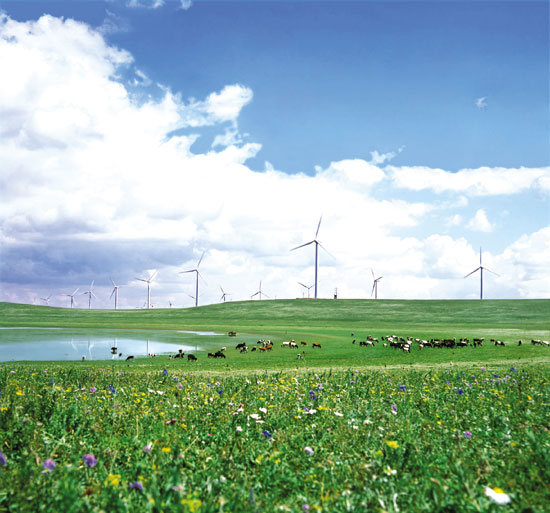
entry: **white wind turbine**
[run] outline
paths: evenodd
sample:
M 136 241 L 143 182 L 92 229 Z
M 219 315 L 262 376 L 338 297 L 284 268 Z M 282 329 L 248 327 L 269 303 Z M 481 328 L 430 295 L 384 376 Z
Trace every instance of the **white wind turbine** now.
M 312 285 L 308 286 L 298 281 L 297 283 L 306 289 L 307 289 L 308 300 L 310 297 L 310 289 L 315 285 Z
M 88 295 L 89 297 L 89 309 L 91 309 L 91 302 L 92 296 L 96 298 L 98 297 L 94 294 L 93 289 L 94 279 L 91 283 L 90 288 L 88 291 L 83 292 L 84 295 Z
M 74 302 L 74 297 L 79 289 L 79 287 L 71 294 L 66 294 L 63 296 L 70 297 L 70 307 L 72 310 Z
M 318 288 L 318 247 L 320 246 L 330 255 L 328 252 L 321 244 L 317 239 L 322 219 L 321 215 L 315 236 L 313 240 L 303 244 L 291 249 L 291 251 L 307 246 L 311 244 L 315 244 L 315 269 L 314 298 L 317 298 Z
M 51 293 L 47 298 L 39 298 L 44 301 L 45 301 L 46 305 L 49 306 L 49 302 L 51 297 Z
M 226 293 L 220 285 L 220 288 L 222 292 L 222 296 L 220 297 L 220 301 L 226 302 L 226 296 L 231 295 L 231 293 Z
M 377 278 L 375 278 L 374 272 L 372 268 L 371 267 L 371 271 L 373 278 L 373 287 L 371 292 L 371 296 L 372 298 L 373 293 L 376 300 L 377 298 L 377 290 L 379 279 L 380 281 L 383 277 L 381 276 Z
M 147 308 L 148 310 L 151 306 L 150 297 L 150 285 L 157 273 L 157 271 L 154 271 L 153 273 L 148 279 L 136 278 L 138 280 L 147 283 L 147 288 L 148 286 L 147 293 Z
M 497 276 L 500 276 L 496 273 L 495 273 L 487 268 L 482 266 L 482 250 L 480 246 L 480 263 L 479 267 L 465 276 L 463 277 L 465 278 L 473 274 L 479 270 L 480 272 L 480 300 L 484 299 L 483 298 L 483 272 L 484 270 L 488 271 Z
M 199 296 L 198 290 L 199 274 L 202 279 L 202 275 L 200 275 L 199 268 L 200 264 L 201 263 L 205 253 L 204 251 L 201 256 L 195 269 L 193 269 L 185 271 L 180 272 L 181 274 L 195 272 L 196 274 L 196 283 L 195 298 L 194 296 L 195 301 L 195 305 L 197 308 L 198 304 Z
M 118 289 L 121 288 L 117 285 L 115 283 L 111 277 L 111 281 L 114 287 L 110 297 L 111 299 L 114 294 L 114 304 L 115 310 L 117 310 L 118 300 Z
M 261 282 L 260 280 L 259 289 L 255 294 L 251 295 L 251 299 L 257 295 L 259 295 L 259 300 L 263 299 L 262 298 L 262 295 L 268 298 L 270 297 L 266 294 L 262 292 L 261 286 Z

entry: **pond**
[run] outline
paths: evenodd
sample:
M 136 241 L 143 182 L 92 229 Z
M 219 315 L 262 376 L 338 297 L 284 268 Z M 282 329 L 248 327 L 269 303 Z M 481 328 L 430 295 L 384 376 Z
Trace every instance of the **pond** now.
M 0 361 L 45 360 L 82 360 L 100 360 L 123 359 L 130 355 L 137 357 L 152 354 L 176 354 L 180 348 L 185 352 L 201 350 L 204 343 L 208 345 L 208 339 L 220 336 L 213 332 L 195 332 L 173 331 L 74 329 L 60 328 L 0 328 Z M 199 344 L 197 338 L 201 339 Z

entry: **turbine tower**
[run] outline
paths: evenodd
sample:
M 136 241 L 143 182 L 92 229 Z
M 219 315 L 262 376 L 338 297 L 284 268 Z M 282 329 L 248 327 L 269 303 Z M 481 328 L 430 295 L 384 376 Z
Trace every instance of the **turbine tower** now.
M 72 294 L 67 294 L 63 296 L 70 297 L 70 307 L 72 310 L 74 302 L 74 297 L 79 289 L 78 287 Z
M 475 272 L 480 271 L 480 300 L 484 299 L 483 298 L 483 270 L 488 271 L 497 276 L 500 276 L 496 273 L 495 273 L 487 268 L 482 266 L 482 250 L 480 246 L 480 266 L 465 276 L 463 277 L 465 278 L 475 273 Z
M 195 269 L 193 269 L 185 271 L 179 272 L 182 273 L 187 273 L 196 272 L 196 280 L 195 301 L 195 305 L 197 308 L 198 304 L 199 297 L 198 288 L 199 276 L 200 274 L 199 269 L 200 263 L 201 263 L 205 253 L 204 251 L 201 256 Z M 202 274 L 201 277 L 202 279 Z
M 310 289 L 315 285 L 312 285 L 308 286 L 298 281 L 297 283 L 306 289 L 307 289 L 308 299 L 310 298 Z
M 147 279 L 135 278 L 138 280 L 147 283 L 148 290 L 147 291 L 147 308 L 148 310 L 151 306 L 150 297 L 150 285 L 152 281 L 156 275 L 157 271 L 156 271 Z
M 263 295 L 268 298 L 270 297 L 266 294 L 262 292 L 261 286 L 261 282 L 260 280 L 259 289 L 255 294 L 251 295 L 251 299 L 257 295 L 259 295 L 259 300 L 261 300 Z
M 373 287 L 371 293 L 371 298 L 374 293 L 375 299 L 377 299 L 377 290 L 379 279 L 380 281 L 383 277 L 381 276 L 377 278 L 375 278 L 374 272 L 372 268 L 371 267 L 371 271 L 373 278 Z
M 89 309 L 91 309 L 91 302 L 92 296 L 97 298 L 97 297 L 93 292 L 93 287 L 94 281 L 92 281 L 90 287 L 91 288 L 87 291 L 83 292 L 84 295 L 88 295 L 89 297 Z
M 315 244 L 315 270 L 314 297 L 317 298 L 318 290 L 318 247 L 321 246 L 328 253 L 326 250 L 317 239 L 322 219 L 321 215 L 315 236 L 313 240 L 291 249 L 291 251 L 307 246 L 311 244 Z
M 115 284 L 111 277 L 111 281 L 114 287 L 110 297 L 111 299 L 114 294 L 114 302 L 115 310 L 117 310 L 118 300 L 118 292 L 119 286 Z

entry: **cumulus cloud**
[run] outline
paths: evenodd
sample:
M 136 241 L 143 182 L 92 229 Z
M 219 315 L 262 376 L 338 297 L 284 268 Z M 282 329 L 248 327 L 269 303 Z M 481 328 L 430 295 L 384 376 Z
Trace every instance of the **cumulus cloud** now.
M 128 0 L 125 6 L 132 8 L 140 8 L 155 9 L 161 7 L 165 4 L 165 0 Z
M 470 229 L 475 231 L 488 232 L 492 232 L 494 227 L 492 223 L 488 220 L 487 215 L 484 209 L 478 209 L 475 214 L 470 220 L 466 226 Z
M 192 0 L 180 0 L 180 9 L 184 10 L 188 10 L 193 4 Z
M 291 253 L 290 249 L 313 239 L 320 214 L 324 219 L 318 236 L 330 254 L 320 251 L 319 295 L 329 298 L 337 286 L 341 297 L 368 297 L 372 287 L 371 266 L 384 278 L 379 287 L 379 297 L 464 297 L 465 285 L 452 276 L 459 261 L 476 255 L 465 239 L 423 236 L 411 230 L 421 230 L 432 213 L 442 211 L 442 220 L 449 217 L 449 209 L 469 205 L 460 199 L 447 207 L 432 201 L 409 201 L 390 193 L 404 168 L 379 167 L 391 157 L 372 152 L 373 160 L 347 159 L 331 162 L 327 168 L 317 167 L 313 176 L 302 173 L 286 174 L 267 163 L 263 172 L 254 172 L 245 164 L 262 150 L 259 142 L 244 142 L 237 128 L 239 114 L 254 99 L 251 88 L 233 83 L 198 99 L 185 99 L 165 86 L 158 98 L 140 97 L 129 92 L 155 79 L 141 73 L 130 53 L 106 43 L 100 31 L 78 22 L 45 16 L 36 21 L 18 22 L 3 15 L 0 25 L 0 67 L 7 80 L 0 81 L 0 157 L 1 177 L 0 228 L 2 299 L 28 300 L 53 294 L 52 304 L 66 305 L 63 295 L 94 280 L 98 306 L 109 306 L 110 276 L 120 285 L 120 306 L 141 306 L 146 292 L 134 278 L 158 268 L 152 292 L 154 304 L 171 299 L 178 306 L 190 306 L 195 281 L 178 272 L 195 266 L 203 251 L 207 251 L 200 268 L 208 283 L 202 289 L 201 303 L 219 301 L 219 285 L 232 293 L 232 299 L 248 299 L 260 282 L 270 296 L 291 297 L 302 295 L 297 281 L 310 284 L 313 278 L 313 252 L 310 246 Z M 209 152 L 195 153 L 192 148 L 199 135 L 191 131 L 206 124 L 220 130 Z M 544 232 L 514 246 L 500 256 L 503 268 L 526 247 L 535 252 L 543 249 Z M 522 255 L 522 269 L 545 273 L 537 265 L 538 254 Z M 526 169 L 533 185 L 542 188 L 548 174 Z M 475 214 L 478 229 L 490 224 L 484 211 Z M 435 184 L 436 169 L 425 172 Z M 467 195 L 470 188 L 456 188 Z
M 550 177 L 550 167 L 534 168 L 496 168 L 482 167 L 475 169 L 465 169 L 454 172 L 418 166 L 413 167 L 407 166 L 397 167 L 387 166 L 392 175 L 392 179 L 397 187 L 416 191 L 431 190 L 440 193 L 446 191 L 467 194 L 473 196 L 484 196 L 514 194 L 533 188 L 547 188 Z
M 487 97 L 479 97 L 481 98 L 477 98 L 475 102 L 476 107 L 480 109 L 483 109 L 487 107 Z

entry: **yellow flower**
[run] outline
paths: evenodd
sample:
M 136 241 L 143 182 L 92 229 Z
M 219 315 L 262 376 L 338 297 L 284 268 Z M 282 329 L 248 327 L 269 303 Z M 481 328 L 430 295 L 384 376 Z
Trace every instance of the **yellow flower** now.
M 386 444 L 390 447 L 394 449 L 396 449 L 400 446 L 399 445 L 396 441 L 386 441 Z
M 112 475 L 114 474 L 109 474 L 106 479 L 105 482 L 105 483 L 109 485 L 114 486 L 118 485 L 120 482 L 121 475 L 120 474 Z
M 169 453 L 171 452 L 171 448 L 167 447 L 163 447 L 162 449 L 161 447 L 161 451 L 165 453 Z

